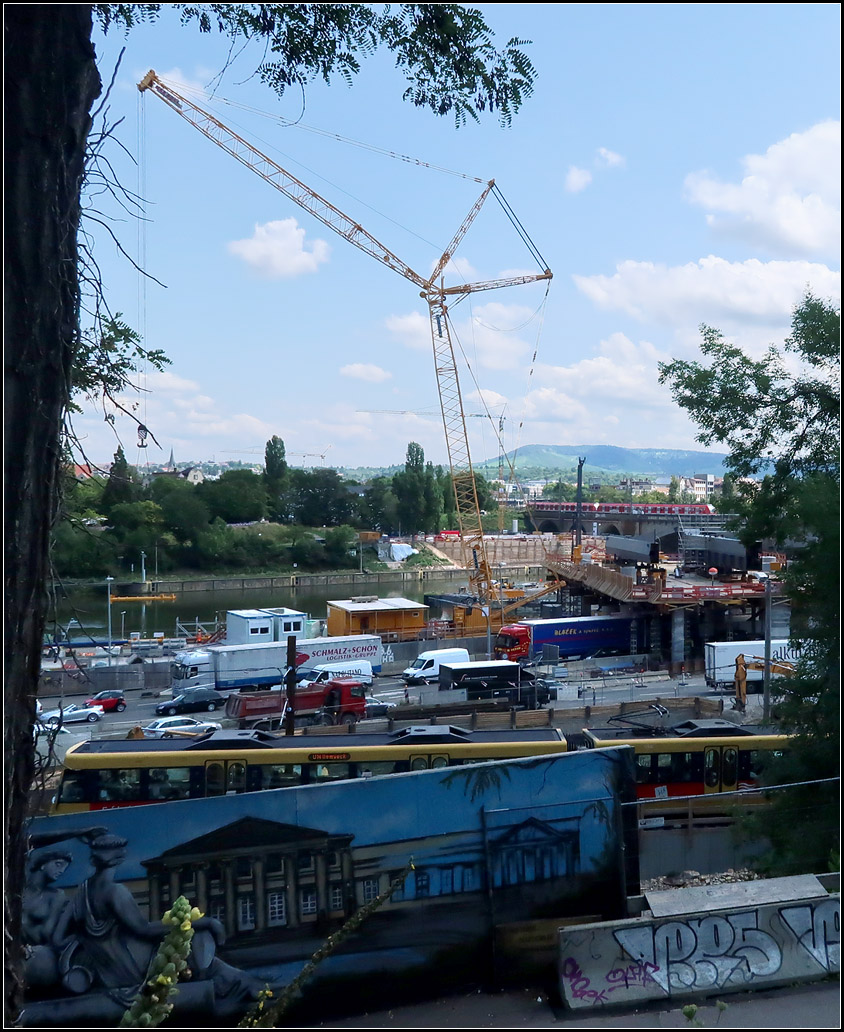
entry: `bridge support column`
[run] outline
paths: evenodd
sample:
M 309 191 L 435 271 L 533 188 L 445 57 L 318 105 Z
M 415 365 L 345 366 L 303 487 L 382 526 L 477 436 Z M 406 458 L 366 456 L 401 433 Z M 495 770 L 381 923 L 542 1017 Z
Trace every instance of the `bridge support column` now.
M 671 613 L 671 658 L 672 672 L 678 672 L 685 661 L 685 626 L 686 614 L 684 609 L 678 608 Z

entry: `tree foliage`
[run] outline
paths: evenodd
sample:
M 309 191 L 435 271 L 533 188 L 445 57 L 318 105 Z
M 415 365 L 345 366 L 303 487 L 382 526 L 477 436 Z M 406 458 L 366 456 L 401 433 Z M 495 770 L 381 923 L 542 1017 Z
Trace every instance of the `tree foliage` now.
M 773 814 L 765 817 L 763 827 L 773 846 L 767 869 L 784 873 L 824 870 L 839 850 L 838 784 L 826 780 L 840 777 L 840 310 L 808 293 L 794 310 L 791 333 L 781 349 L 772 345 L 762 360 L 754 361 L 712 329 L 704 327 L 702 351 L 712 364 L 675 361 L 662 366 L 660 376 L 701 428 L 699 442 L 728 444 L 733 510 L 742 513 L 740 533 L 748 544 L 765 538 L 793 554 L 783 581 L 792 604 L 792 638 L 802 644 L 801 658 L 794 676 L 779 680 L 775 717 L 783 730 L 793 736 L 791 748 L 765 775 L 771 784 L 803 784 L 777 794 Z
M 532 90 L 533 70 L 518 40 L 496 50 L 481 13 L 460 5 L 232 4 L 18 5 L 4 8 L 5 108 L 5 167 L 4 192 L 6 348 L 4 376 L 7 534 L 6 564 L 4 745 L 6 874 L 5 1007 L 7 1024 L 16 1024 L 21 1004 L 22 948 L 19 935 L 24 876 L 24 823 L 33 764 L 32 721 L 46 613 L 51 531 L 58 507 L 62 464 L 67 460 L 62 438 L 74 390 L 112 390 L 106 381 L 96 382 L 98 355 L 114 361 L 109 371 L 125 376 L 135 360 L 153 358 L 115 314 L 112 327 L 93 256 L 79 246 L 83 182 L 100 168 L 108 191 L 108 171 L 97 163 L 98 148 L 111 133 L 92 134 L 93 109 L 102 89 L 92 38 L 94 17 L 104 29 L 117 25 L 127 30 L 174 7 L 184 23 L 228 34 L 234 54 L 251 38 L 264 45 L 266 55 L 256 71 L 276 91 L 338 76 L 349 83 L 368 54 L 386 47 L 404 79 L 407 100 L 461 122 L 490 110 L 506 125 Z M 94 303 L 86 309 L 85 287 L 94 284 Z M 83 325 L 89 321 L 94 328 L 86 338 Z
M 261 41 L 267 55 L 258 68 L 259 77 L 279 95 L 292 86 L 303 87 L 318 78 L 328 84 L 337 76 L 349 86 L 361 69 L 363 60 L 386 47 L 407 84 L 402 99 L 440 115 L 451 115 L 458 126 L 487 112 L 498 114 L 500 124 L 508 126 L 526 98 L 532 94 L 535 69 L 523 49 L 530 42 L 512 37 L 501 50 L 494 45 L 492 33 L 479 10 L 459 4 L 319 4 L 173 4 L 93 5 L 95 14 L 105 32 L 114 24 L 128 30 L 138 22 L 156 20 L 164 7 L 178 10 L 182 23 L 195 25 L 203 34 L 216 30 L 238 44 L 253 39 Z

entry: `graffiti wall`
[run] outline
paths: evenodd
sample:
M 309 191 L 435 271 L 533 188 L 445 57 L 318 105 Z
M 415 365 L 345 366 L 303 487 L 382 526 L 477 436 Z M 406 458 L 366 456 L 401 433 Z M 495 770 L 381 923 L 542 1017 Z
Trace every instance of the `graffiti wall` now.
M 24 915 L 28 992 L 24 1024 L 45 1027 L 73 1024 L 116 1024 L 141 981 L 164 930 L 159 918 L 181 894 L 205 914 L 197 923 L 190 963 L 192 975 L 176 995 L 176 1017 L 210 1023 L 240 1017 L 261 989 L 285 986 L 333 932 L 383 891 L 413 861 L 401 888 L 319 967 L 306 998 L 318 1014 L 332 1000 L 342 1009 L 432 994 L 445 987 L 475 982 L 486 969 L 493 926 L 500 922 L 596 913 L 607 919 L 624 917 L 631 860 L 620 803 L 634 798 L 631 751 L 619 748 L 464 767 L 41 818 L 32 822 Z
M 685 1002 L 696 994 L 726 993 L 771 987 L 785 983 L 823 978 L 840 971 L 840 896 L 827 894 L 813 876 L 748 883 L 761 898 L 741 908 L 730 907 L 735 893 L 719 894 L 719 886 L 707 890 L 707 906 L 693 913 L 677 913 L 559 931 L 559 978 L 562 998 L 572 1009 L 622 1005 L 680 995 Z M 804 899 L 795 887 L 795 882 L 806 883 Z M 680 898 L 684 889 L 672 894 Z

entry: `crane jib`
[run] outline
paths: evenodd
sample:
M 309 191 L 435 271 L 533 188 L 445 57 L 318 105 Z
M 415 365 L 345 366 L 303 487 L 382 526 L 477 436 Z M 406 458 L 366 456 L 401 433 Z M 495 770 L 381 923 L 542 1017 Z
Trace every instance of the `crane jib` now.
M 483 602 L 498 596 L 487 559 L 480 512 L 469 453 L 468 431 L 462 404 L 453 346 L 448 326 L 445 297 L 552 279 L 552 273 L 547 267 L 540 273 L 449 287 L 433 285 L 452 258 L 492 190 L 503 202 L 494 180 L 489 180 L 427 279 L 421 276 L 348 216 L 239 136 L 216 118 L 159 80 L 151 69 L 138 85 L 139 92 L 151 91 L 201 133 L 350 243 L 420 287 L 429 307 L 436 371 L 448 454 L 463 548 L 470 549 L 469 580 L 473 590 Z M 468 484 L 461 487 L 460 478 L 468 478 Z M 514 214 L 504 202 L 512 221 Z

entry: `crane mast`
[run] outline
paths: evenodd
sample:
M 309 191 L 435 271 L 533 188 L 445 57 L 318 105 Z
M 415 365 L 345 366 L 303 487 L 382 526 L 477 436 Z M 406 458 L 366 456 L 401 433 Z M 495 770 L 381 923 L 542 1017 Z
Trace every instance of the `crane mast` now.
M 435 368 L 460 534 L 463 561 L 473 591 L 483 603 L 495 597 L 494 581 L 487 557 L 454 350 L 448 326 L 447 297 L 461 297 L 474 292 L 552 279 L 552 271 L 449 287 L 437 282 L 494 186 L 494 181 L 489 182 L 463 221 L 429 277 L 423 277 L 356 222 L 218 120 L 158 78 L 151 69 L 138 85 L 139 92 L 150 91 L 201 133 L 343 238 L 419 287 L 421 297 L 428 302 L 432 336 Z

